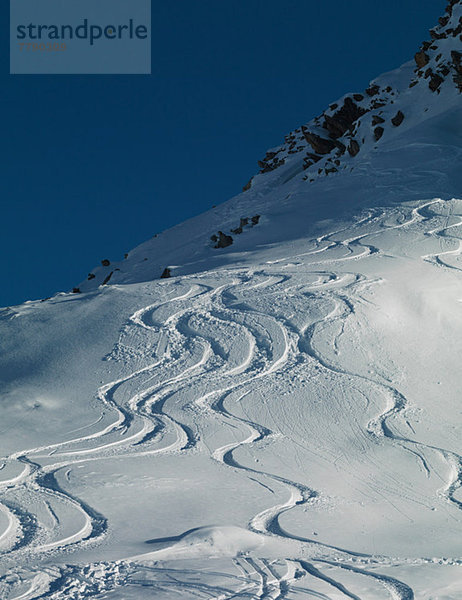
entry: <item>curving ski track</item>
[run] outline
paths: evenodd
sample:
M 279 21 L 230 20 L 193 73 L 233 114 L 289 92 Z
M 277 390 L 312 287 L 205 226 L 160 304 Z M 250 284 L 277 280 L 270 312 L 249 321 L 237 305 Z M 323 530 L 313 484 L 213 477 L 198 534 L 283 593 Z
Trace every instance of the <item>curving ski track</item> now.
M 176 296 L 173 282 L 171 298 L 135 311 L 120 336 L 128 336 L 133 328 L 161 334 L 155 360 L 102 387 L 96 393 L 105 412 L 114 416 L 108 425 L 101 416 L 102 429 L 52 445 L 25 449 L 2 459 L 3 468 L 12 469 L 12 476 L 0 481 L 5 498 L 0 507 L 7 524 L 0 532 L 0 548 L 11 565 L 21 556 L 45 555 L 103 541 L 107 531 L 107 518 L 67 491 L 57 476 L 84 462 L 114 459 L 121 456 L 155 456 L 164 453 L 210 452 L 210 457 L 225 469 L 233 469 L 274 493 L 275 503 L 256 514 L 246 527 L 264 538 L 296 541 L 314 553 L 311 560 L 287 556 L 273 562 L 253 555 L 234 559 L 238 575 L 230 576 L 234 589 L 189 582 L 184 589 L 224 600 L 232 598 L 285 599 L 295 584 L 301 597 L 331 598 L 310 588 L 309 580 L 320 580 L 343 598 L 366 600 L 322 570 L 325 565 L 373 580 L 382 586 L 385 600 L 414 600 L 412 587 L 376 569 L 404 563 L 399 557 L 374 556 L 327 544 L 286 531 L 279 523 L 280 516 L 296 507 L 307 506 L 321 493 L 307 485 L 245 464 L 236 457 L 241 449 L 260 445 L 278 435 L 262 424 L 235 415 L 228 405 L 230 398 L 236 405 L 261 381 L 292 370 L 304 355 L 320 369 L 342 378 L 365 383 L 384 397 L 385 410 L 368 423 L 366 434 L 377 443 L 392 443 L 413 456 L 429 474 L 424 450 L 436 451 L 451 468 L 453 475 L 440 492 L 461 511 L 462 503 L 455 495 L 462 484 L 462 455 L 396 434 L 387 422 L 402 416 L 410 403 L 394 384 L 343 368 L 340 361 L 334 363 L 318 349 L 317 340 L 338 323 L 341 337 L 346 320 L 354 314 L 364 288 L 381 283 L 342 268 L 384 253 L 375 240 L 384 232 L 426 225 L 443 216 L 433 211 L 444 202 L 434 199 L 412 209 L 391 214 L 377 208 L 351 226 L 320 236 L 310 251 L 266 264 L 253 272 L 235 269 L 182 280 L 189 288 Z M 82 600 L 124 584 L 137 585 L 136 569 L 130 560 L 77 567 L 71 566 L 32 572 L 29 587 L 21 587 L 21 575 L 15 579 L 11 574 L 0 579 L 0 594 L 7 600 L 21 600 L 74 598 Z M 308 302 L 323 300 L 324 315 L 303 327 L 297 327 L 291 320 L 263 311 L 247 302 L 252 292 L 271 300 L 292 292 Z M 182 412 L 230 423 L 242 434 L 242 438 L 211 450 L 201 442 L 200 432 L 180 419 Z M 445 225 L 425 230 L 426 237 L 455 240 L 459 248 L 423 255 L 422 260 L 450 270 L 462 270 L 445 258 L 462 254 L 462 240 L 449 232 L 462 225 L 462 220 L 450 203 Z M 55 525 L 48 529 L 38 516 L 28 512 L 25 505 L 30 497 L 43 499 Z M 232 349 L 226 348 L 225 337 L 238 337 L 247 350 L 231 360 Z M 177 578 L 162 583 L 157 577 L 149 585 L 158 590 L 183 586 Z M 62 505 L 80 524 L 74 529 L 59 521 Z M 180 406 L 175 401 L 184 389 L 197 390 L 192 400 Z M 139 390 L 120 403 L 120 391 L 129 384 Z M 85 584 L 71 590 L 70 581 L 82 579 L 85 570 Z M 306 270 L 304 284 L 297 270 L 301 265 Z M 164 577 L 169 568 L 151 568 Z M 213 278 L 219 282 L 215 286 L 200 281 Z M 281 561 L 285 566 L 285 573 L 279 574 Z M 442 560 L 422 558 L 422 562 Z M 452 563 L 462 564 L 456 556 Z M 302 579 L 308 587 L 298 584 Z

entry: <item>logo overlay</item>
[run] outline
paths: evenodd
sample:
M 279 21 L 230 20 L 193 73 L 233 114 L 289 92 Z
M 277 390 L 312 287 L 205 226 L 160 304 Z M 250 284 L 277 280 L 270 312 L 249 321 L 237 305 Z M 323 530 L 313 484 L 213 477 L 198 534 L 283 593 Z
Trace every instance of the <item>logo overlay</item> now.
M 10 74 L 151 74 L 151 0 L 10 0 Z

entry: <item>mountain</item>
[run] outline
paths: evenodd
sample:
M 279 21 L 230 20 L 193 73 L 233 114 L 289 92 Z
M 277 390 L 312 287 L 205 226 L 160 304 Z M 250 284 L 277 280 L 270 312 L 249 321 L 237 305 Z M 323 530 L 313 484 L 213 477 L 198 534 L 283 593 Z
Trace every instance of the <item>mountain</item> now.
M 462 1 L 453 0 L 412 61 L 372 81 L 366 91 L 347 94 L 310 122 L 292 132 L 259 162 L 260 171 L 237 197 L 142 244 L 117 263 L 106 257 L 72 293 L 0 310 L 1 439 L 0 482 L 0 596 L 6 600 L 123 600 L 157 598 L 380 600 L 454 600 L 462 598 L 462 427 L 460 361 L 462 350 L 462 103 Z

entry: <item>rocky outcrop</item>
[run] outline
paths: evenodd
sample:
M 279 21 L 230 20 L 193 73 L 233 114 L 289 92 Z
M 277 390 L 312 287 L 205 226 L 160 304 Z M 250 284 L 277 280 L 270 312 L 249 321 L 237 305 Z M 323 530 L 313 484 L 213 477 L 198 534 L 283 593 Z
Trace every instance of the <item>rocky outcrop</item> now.
M 430 58 L 429 57 L 425 52 L 423 49 L 415 54 L 415 61 L 417 65 L 417 67 L 422 68 L 426 66 L 429 62 Z
M 433 73 L 430 78 L 429 85 L 430 90 L 434 92 L 438 90 L 444 80 L 442 76 L 438 74 L 434 73 Z
M 323 138 L 316 134 L 312 133 L 305 128 L 302 127 L 304 136 L 306 140 L 311 146 L 315 153 L 322 155 L 329 154 L 336 146 L 335 142 L 331 140 Z
M 396 127 L 400 126 L 404 120 L 405 117 L 404 116 L 403 112 L 399 110 L 395 116 L 391 119 L 392 124 Z
M 103 286 L 108 284 L 113 274 L 113 271 L 111 271 L 106 277 L 103 281 L 102 284 Z
M 374 129 L 374 137 L 375 141 L 379 141 L 382 137 L 384 133 L 384 128 L 379 126 Z
M 347 97 L 344 102 L 343 106 L 332 116 L 325 115 L 324 120 L 324 128 L 328 130 L 331 137 L 335 139 L 342 137 L 346 132 L 350 130 L 355 122 L 363 115 L 367 112 L 367 111 L 354 102 L 352 98 Z M 358 102 L 364 100 L 364 96 L 360 94 L 354 94 L 353 97 Z
M 215 243 L 214 248 L 216 249 L 225 248 L 233 244 L 233 238 L 229 235 L 226 234 L 221 231 L 219 231 L 217 235 L 215 235 L 211 236 L 211 241 Z
M 101 262 L 101 263 L 103 267 L 107 267 L 110 266 L 110 261 L 107 259 L 103 259 Z
M 285 145 L 268 152 L 263 160 L 259 162 L 262 174 L 271 171 L 291 159 L 291 155 L 303 152 L 299 159 L 303 170 L 312 171 L 304 176 L 305 181 L 314 181 L 317 175 L 334 173 L 343 167 L 338 160 L 346 153 L 351 160 L 360 153 L 362 144 L 381 140 L 385 131 L 385 122 L 391 123 L 395 127 L 400 127 L 406 117 L 402 110 L 398 110 L 400 90 L 395 90 L 388 84 L 381 84 L 382 78 L 372 82 L 364 93 L 351 93 L 341 100 L 331 104 L 327 110 L 308 124 L 295 130 L 285 137 Z M 462 0 L 449 0 L 447 6 L 445 15 L 439 19 L 437 26 L 430 31 L 430 39 L 424 42 L 414 56 L 415 62 L 414 74 L 409 82 L 410 90 L 422 83 L 437 95 L 449 80 L 462 93 L 462 52 L 459 45 L 462 40 L 462 18 L 460 10 Z M 375 113 L 365 121 L 363 116 L 373 111 Z M 372 120 L 372 132 L 369 126 Z
M 247 218 L 241 218 L 240 220 L 240 224 L 237 228 L 233 229 L 231 229 L 231 233 L 239 235 L 240 234 L 242 234 L 243 230 L 243 228 L 249 224 L 249 219 Z
M 252 177 L 248 182 L 248 183 L 243 186 L 243 192 L 248 191 L 251 187 L 253 179 Z
M 371 97 L 372 97 L 378 94 L 380 90 L 380 87 L 377 85 L 373 85 L 366 89 L 366 94 Z
M 171 276 L 171 269 L 167 267 L 163 270 L 163 271 L 160 277 L 162 279 L 170 278 Z
M 349 144 L 348 147 L 348 151 L 350 155 L 350 156 L 354 157 L 358 154 L 360 150 L 360 146 L 358 142 L 356 140 L 352 139 Z
M 257 214 L 251 217 L 241 217 L 240 220 L 239 226 L 235 228 L 230 230 L 233 235 L 241 235 L 246 227 L 248 229 L 252 228 L 258 224 L 261 218 L 259 214 Z M 231 235 L 227 235 L 222 231 L 218 231 L 218 233 L 211 236 L 211 240 L 215 249 L 225 248 L 233 244 L 233 239 Z
M 257 161 L 260 168 L 260 173 L 267 173 L 272 171 L 280 166 L 284 164 L 285 160 L 278 158 L 279 151 L 273 152 L 275 151 L 268 151 L 265 156 L 263 160 Z
M 385 119 L 384 119 L 378 115 L 374 115 L 372 118 L 372 125 L 375 126 L 376 126 L 385 122 Z
M 242 234 L 245 227 L 250 228 L 251 228 L 258 224 L 260 219 L 260 215 L 255 215 L 251 217 L 241 217 L 240 219 L 240 223 L 238 227 L 234 229 L 231 229 L 231 233 L 238 235 Z

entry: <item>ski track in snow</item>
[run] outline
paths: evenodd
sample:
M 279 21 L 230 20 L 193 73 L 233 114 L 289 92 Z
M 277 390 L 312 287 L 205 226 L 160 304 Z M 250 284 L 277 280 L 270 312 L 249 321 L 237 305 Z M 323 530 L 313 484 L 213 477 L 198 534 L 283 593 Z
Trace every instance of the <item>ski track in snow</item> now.
M 424 456 L 425 449 L 438 452 L 451 468 L 453 476 L 441 492 L 449 502 L 462 509 L 455 492 L 462 486 L 462 456 L 394 433 L 387 423 L 391 417 L 399 419 L 409 402 L 392 383 L 349 371 L 325 358 L 315 342 L 325 328 L 338 321 L 342 333 L 345 321 L 354 313 L 360 290 L 378 283 L 350 270 L 354 263 L 384 252 L 372 242 L 384 232 L 418 226 L 445 216 L 433 211 L 436 206 L 448 206 L 445 226 L 424 231 L 426 236 L 457 241 L 458 248 L 422 256 L 423 260 L 442 268 L 462 270 L 445 260 L 462 254 L 462 241 L 450 232 L 462 224 L 462 216 L 452 213 L 452 204 L 434 199 L 408 211 L 396 209 L 392 215 L 376 208 L 352 226 L 334 231 L 317 238 L 311 251 L 270 262 L 253 272 L 226 269 L 172 282 L 173 297 L 136 311 L 120 336 L 129 336 L 134 329 L 163 335 L 153 362 L 134 370 L 125 376 L 102 386 L 96 394 L 106 413 L 114 415 L 113 421 L 97 432 L 84 434 L 85 428 L 73 431 L 82 435 L 53 445 L 25 449 L 2 459 L 2 470 L 8 467 L 13 475 L 0 481 L 6 499 L 0 506 L 7 525 L 0 533 L 0 548 L 11 565 L 21 556 L 50 556 L 54 553 L 103 541 L 108 529 L 107 519 L 65 489 L 74 466 L 92 461 L 110 460 L 122 456 L 152 456 L 168 453 L 209 452 L 212 460 L 245 476 L 274 493 L 275 504 L 257 513 L 248 524 L 249 531 L 269 539 L 293 540 L 314 550 L 314 558 L 271 561 L 253 555 L 235 558 L 236 575 L 228 575 L 233 587 L 215 588 L 196 582 L 198 597 L 231 598 L 285 599 L 296 582 L 299 597 L 330 599 L 328 595 L 310 589 L 310 580 L 320 580 L 339 597 L 363 600 L 340 581 L 325 573 L 326 566 L 348 571 L 362 578 L 371 578 L 383 587 L 385 599 L 412 600 L 415 594 L 407 584 L 377 571 L 404 562 L 399 557 L 369 556 L 292 534 L 281 527 L 279 517 L 295 507 L 310 504 L 320 493 L 303 483 L 241 464 L 236 457 L 239 449 L 255 447 L 278 436 L 265 426 L 232 413 L 226 401 L 232 397 L 237 405 L 263 380 L 281 372 L 288 373 L 304 355 L 320 368 L 336 376 L 365 382 L 387 399 L 385 410 L 367 425 L 367 435 L 379 443 L 386 441 L 413 455 L 427 473 L 431 470 Z M 128 560 L 118 562 L 31 571 L 21 585 L 22 574 L 0 578 L 0 595 L 7 600 L 21 600 L 73 598 L 83 600 L 127 582 L 136 586 L 136 567 Z M 259 310 L 247 302 L 250 293 L 283 298 L 286 291 L 325 302 L 325 315 L 299 330 L 289 320 Z M 178 419 L 182 412 L 231 424 L 243 437 L 210 451 L 195 431 Z M 171 569 L 151 568 L 158 573 L 149 585 L 155 590 L 182 588 Z M 238 336 L 246 349 L 236 362 L 225 345 L 226 336 Z M 33 497 L 32 507 L 42 502 L 52 525 L 46 526 L 44 519 L 25 508 Z M 184 389 L 193 390 L 192 399 L 179 409 L 173 399 Z M 303 287 L 295 275 L 301 265 L 312 278 Z M 124 388 L 138 390 L 122 403 L 119 399 Z M 453 558 L 451 563 L 462 565 L 460 558 Z M 216 286 L 200 282 L 218 280 Z M 180 284 L 181 293 L 175 296 L 175 287 Z M 442 560 L 422 558 L 422 563 Z M 190 593 L 193 582 L 184 584 Z M 92 425 L 105 422 L 102 417 Z M 393 216 L 395 224 L 386 224 Z

